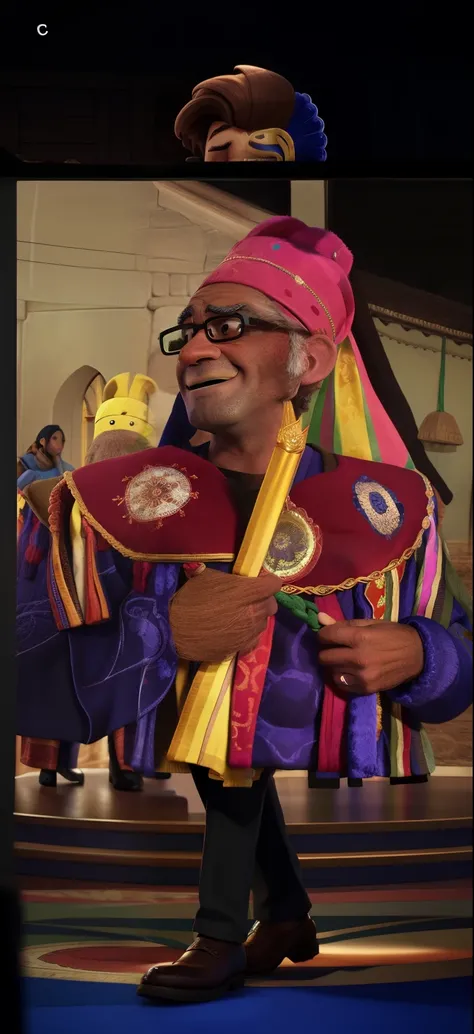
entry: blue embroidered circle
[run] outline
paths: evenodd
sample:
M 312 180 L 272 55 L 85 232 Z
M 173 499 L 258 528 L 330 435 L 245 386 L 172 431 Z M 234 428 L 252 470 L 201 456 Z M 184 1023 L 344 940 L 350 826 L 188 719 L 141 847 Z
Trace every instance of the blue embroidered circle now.
M 378 491 L 374 491 L 369 493 L 369 501 L 376 513 L 381 515 L 387 511 L 388 507 L 386 500 L 383 497 Z
M 275 243 L 271 246 L 271 250 L 279 250 L 281 246 L 279 243 Z
M 404 508 L 391 490 L 370 479 L 367 475 L 362 475 L 355 483 L 353 487 L 353 500 L 357 509 L 368 522 L 374 531 L 385 538 L 390 539 L 400 530 L 404 519 Z

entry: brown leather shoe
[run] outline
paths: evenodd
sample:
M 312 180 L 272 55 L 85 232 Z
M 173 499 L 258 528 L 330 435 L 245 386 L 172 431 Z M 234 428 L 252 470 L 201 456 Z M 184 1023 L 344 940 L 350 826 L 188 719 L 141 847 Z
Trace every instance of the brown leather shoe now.
M 205 1002 L 214 1000 L 233 990 L 242 987 L 244 983 L 246 956 L 242 945 L 199 936 L 175 963 L 165 963 L 154 966 L 144 975 L 137 990 L 138 995 L 151 998 L 158 998 L 181 1002 Z
M 252 928 L 244 945 L 247 961 L 246 975 L 261 975 L 271 973 L 287 958 L 294 962 L 306 962 L 317 956 L 319 952 L 316 927 L 311 917 L 307 915 L 304 919 L 277 923 L 265 922 L 257 922 Z

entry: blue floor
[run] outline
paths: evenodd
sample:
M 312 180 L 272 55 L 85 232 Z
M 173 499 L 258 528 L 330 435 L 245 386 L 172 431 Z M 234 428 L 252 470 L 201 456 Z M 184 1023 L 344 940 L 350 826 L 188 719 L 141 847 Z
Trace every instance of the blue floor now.
M 472 985 L 469 977 L 435 981 L 329 988 L 249 988 L 227 999 L 210 1004 L 181 1006 L 147 1003 L 136 997 L 134 985 L 39 979 L 24 980 L 24 996 L 27 1034 L 133 1034 L 157 1034 L 162 1031 L 178 1034 L 263 1034 L 268 1030 L 273 1034 L 366 1034 L 466 1034 L 472 1030 Z

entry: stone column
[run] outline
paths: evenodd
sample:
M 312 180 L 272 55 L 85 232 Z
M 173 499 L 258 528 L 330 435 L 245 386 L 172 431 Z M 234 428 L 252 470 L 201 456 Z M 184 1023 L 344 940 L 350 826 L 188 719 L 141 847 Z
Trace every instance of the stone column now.
M 291 216 L 300 219 L 309 225 L 326 228 L 326 181 L 317 181 L 293 180 L 291 184 Z

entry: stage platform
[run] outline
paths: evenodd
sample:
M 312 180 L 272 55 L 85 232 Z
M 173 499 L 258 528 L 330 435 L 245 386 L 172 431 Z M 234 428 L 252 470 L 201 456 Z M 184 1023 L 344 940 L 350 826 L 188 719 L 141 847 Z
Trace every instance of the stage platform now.
M 173 776 L 167 783 L 146 779 L 143 793 L 120 793 L 111 788 L 106 770 L 86 770 L 85 786 L 77 787 L 59 780 L 56 790 L 39 786 L 37 773 L 17 776 L 15 813 L 17 874 L 27 876 L 174 887 L 197 886 L 204 829 L 204 812 L 190 775 Z M 343 780 L 339 790 L 308 789 L 306 775 L 277 776 L 277 785 L 291 839 L 299 855 L 307 887 L 419 883 L 466 878 L 471 874 L 472 848 L 472 781 L 465 777 L 436 777 L 426 784 L 392 786 L 385 780 L 368 781 L 360 788 L 349 788 Z

